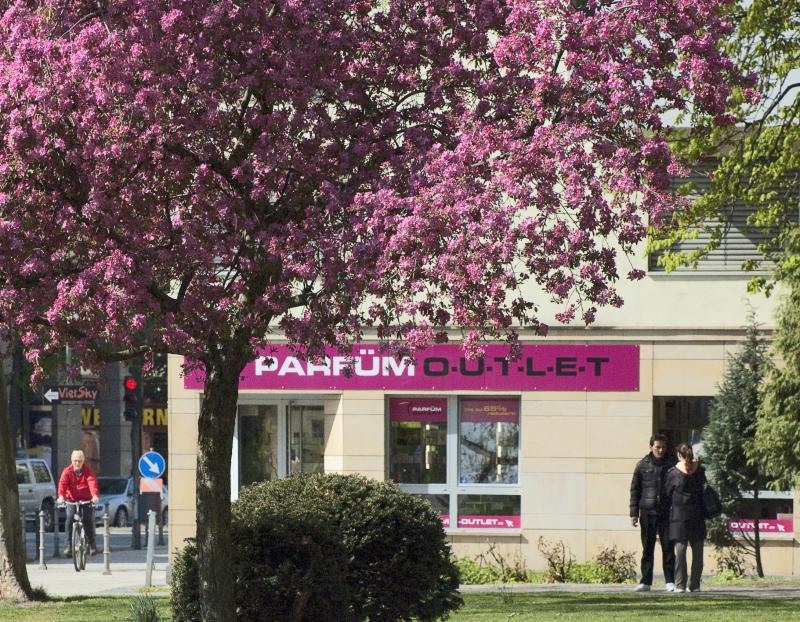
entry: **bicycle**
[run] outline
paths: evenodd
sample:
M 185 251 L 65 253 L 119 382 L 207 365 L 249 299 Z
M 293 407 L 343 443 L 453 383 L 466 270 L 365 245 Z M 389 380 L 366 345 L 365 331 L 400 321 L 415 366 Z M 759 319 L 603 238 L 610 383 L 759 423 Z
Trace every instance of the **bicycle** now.
M 75 511 L 71 528 L 72 555 L 74 567 L 77 573 L 86 568 L 86 559 L 88 548 L 83 521 L 81 506 L 90 505 L 94 506 L 91 501 L 80 501 L 76 502 L 66 501 L 58 507 L 65 507 L 69 505 L 75 506 Z

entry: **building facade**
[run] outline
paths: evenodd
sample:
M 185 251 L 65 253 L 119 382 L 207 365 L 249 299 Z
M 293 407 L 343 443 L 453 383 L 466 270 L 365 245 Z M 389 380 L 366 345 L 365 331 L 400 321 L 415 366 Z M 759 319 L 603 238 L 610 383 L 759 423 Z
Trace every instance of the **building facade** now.
M 383 357 L 369 342 L 353 350 L 358 362 L 352 378 L 341 373 L 344 359 L 315 364 L 295 359 L 283 348 L 248 365 L 241 384 L 231 472 L 231 487 L 234 500 L 243 484 L 299 472 L 360 473 L 373 478 L 394 480 L 404 489 L 429 499 L 441 516 L 457 555 L 480 555 L 491 543 L 507 554 L 520 554 L 530 569 L 544 568 L 538 539 L 565 543 L 578 561 L 591 559 L 600 548 L 611 545 L 639 553 L 639 529 L 631 526 L 628 510 L 630 480 L 636 462 L 648 452 L 649 435 L 661 431 L 675 444 L 689 441 L 702 452 L 702 430 L 708 419 L 708 407 L 731 354 L 742 340 L 748 310 L 752 308 L 769 333 L 776 300 L 747 296 L 744 276 L 720 273 L 660 274 L 651 271 L 643 282 L 624 285 L 625 307 L 603 312 L 594 328 L 554 328 L 546 339 L 523 335 L 523 357 L 518 361 L 505 361 L 503 346 L 491 346 L 482 362 L 462 359 L 457 346 L 437 346 L 420 354 L 414 366 Z M 169 357 L 170 464 L 170 546 L 172 550 L 195 533 L 195 472 L 202 379 L 181 376 L 182 357 Z M 800 526 L 793 519 L 798 492 L 771 493 L 760 519 L 764 538 L 764 567 L 770 575 L 800 574 Z M 711 547 L 707 547 L 707 568 L 713 568 Z

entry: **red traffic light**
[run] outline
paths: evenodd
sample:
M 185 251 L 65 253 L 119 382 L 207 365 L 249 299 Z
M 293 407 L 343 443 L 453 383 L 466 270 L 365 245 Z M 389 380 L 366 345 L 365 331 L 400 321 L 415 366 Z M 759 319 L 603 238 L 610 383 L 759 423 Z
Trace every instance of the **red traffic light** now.
M 124 388 L 130 391 L 134 391 L 138 388 L 138 383 L 136 379 L 131 376 L 127 376 L 124 380 Z

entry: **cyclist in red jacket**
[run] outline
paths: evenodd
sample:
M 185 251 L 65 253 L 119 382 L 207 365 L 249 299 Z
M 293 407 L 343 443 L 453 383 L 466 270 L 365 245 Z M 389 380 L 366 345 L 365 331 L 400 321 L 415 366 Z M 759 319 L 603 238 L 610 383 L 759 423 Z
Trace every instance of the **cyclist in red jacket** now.
M 84 452 L 80 450 L 74 450 L 71 455 L 71 465 L 66 467 L 62 472 L 59 482 L 57 503 L 61 504 L 66 500 L 71 502 L 82 501 L 91 501 L 93 505 L 88 505 L 81 506 L 83 524 L 89 545 L 89 551 L 92 556 L 97 554 L 95 531 L 94 506 L 99 502 L 99 493 L 97 480 L 95 474 L 85 462 Z M 71 527 L 76 507 L 68 504 L 66 514 L 66 530 L 67 546 L 63 554 L 69 557 L 72 553 L 72 531 Z

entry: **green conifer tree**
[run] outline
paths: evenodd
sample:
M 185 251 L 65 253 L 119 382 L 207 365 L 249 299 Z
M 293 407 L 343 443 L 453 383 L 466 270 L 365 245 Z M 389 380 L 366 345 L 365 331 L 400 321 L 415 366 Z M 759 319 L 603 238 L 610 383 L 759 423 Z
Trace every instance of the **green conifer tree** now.
M 755 317 L 751 312 L 746 328 L 746 337 L 740 349 L 730 357 L 723 380 L 711 405 L 708 425 L 705 431 L 702 449 L 702 457 L 712 482 L 719 494 L 730 517 L 742 513 L 757 514 L 741 518 L 760 518 L 759 491 L 765 489 L 768 479 L 764 470 L 757 460 L 750 459 L 755 441 L 757 414 L 762 399 L 761 392 L 762 384 L 770 366 L 766 344 L 760 334 Z M 737 534 L 737 540 L 729 539 L 728 544 L 735 542 L 753 556 L 758 577 L 764 576 L 761 554 L 761 541 L 758 520 L 756 520 L 753 535 L 745 533 Z M 754 499 L 745 511 L 741 503 L 746 494 Z

